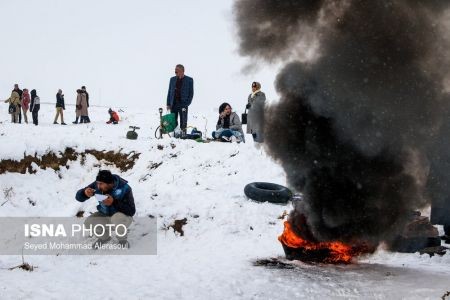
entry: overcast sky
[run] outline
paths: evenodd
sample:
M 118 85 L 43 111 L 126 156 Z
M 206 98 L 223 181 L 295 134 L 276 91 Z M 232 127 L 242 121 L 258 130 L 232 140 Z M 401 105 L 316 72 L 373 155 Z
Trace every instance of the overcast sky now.
M 105 106 L 138 106 L 154 110 L 165 105 L 169 78 L 174 75 L 174 67 L 178 62 L 186 66 L 186 74 L 194 78 L 195 92 L 192 109 L 214 109 L 222 102 L 229 101 L 236 110 L 241 111 L 250 92 L 251 81 L 260 81 L 269 99 L 277 99 L 273 84 L 278 69 L 274 66 L 262 66 L 247 75 L 241 72 L 250 61 L 239 56 L 233 21 L 231 0 L 210 1 L 206 0 L 174 0 L 158 1 L 136 0 L 121 1 L 117 0 L 13 0 L 0 2 L 1 17 L 0 22 L 2 46 L 0 61 L 0 99 L 7 99 L 15 82 L 19 83 L 21 88 L 36 89 L 42 100 L 53 102 L 58 88 L 63 89 L 67 103 L 75 103 L 76 88 L 86 85 L 93 104 Z

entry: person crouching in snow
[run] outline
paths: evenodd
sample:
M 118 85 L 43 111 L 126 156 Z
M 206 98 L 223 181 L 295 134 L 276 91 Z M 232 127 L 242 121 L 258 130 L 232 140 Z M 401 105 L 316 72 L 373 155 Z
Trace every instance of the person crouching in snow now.
M 219 108 L 219 118 L 216 126 L 216 130 L 212 134 L 213 138 L 216 139 L 229 142 L 245 142 L 244 133 L 243 135 L 242 125 L 239 116 L 234 112 L 232 112 L 231 106 L 227 103 L 222 103 Z
M 105 123 L 109 124 L 118 124 L 119 120 L 119 115 L 114 111 L 110 108 L 109 108 L 108 112 L 110 116 L 110 118 L 108 122 Z
M 112 223 L 117 230 L 115 231 L 118 242 L 121 247 L 126 248 L 130 246 L 123 228 L 128 228 L 132 222 L 132 217 L 135 213 L 135 205 L 132 190 L 127 181 L 117 175 L 112 174 L 109 170 L 100 170 L 95 181 L 86 187 L 79 190 L 76 194 L 76 201 L 83 202 L 95 195 L 100 204 L 97 207 L 97 212 L 89 216 L 85 221 L 85 227 L 94 227 L 99 224 L 106 226 Z M 97 249 L 110 240 L 109 230 L 102 231 L 101 226 L 97 226 L 98 232 L 94 232 L 98 239 L 92 245 L 94 249 Z

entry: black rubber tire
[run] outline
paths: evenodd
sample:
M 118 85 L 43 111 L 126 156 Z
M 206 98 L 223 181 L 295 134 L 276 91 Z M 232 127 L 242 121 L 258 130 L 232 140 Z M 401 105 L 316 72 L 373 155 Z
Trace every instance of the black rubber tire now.
M 260 202 L 267 202 L 280 204 L 284 204 L 291 200 L 293 194 L 288 188 L 277 184 L 265 182 L 252 182 L 254 183 L 247 184 L 244 189 L 244 192 L 247 197 L 255 201 Z

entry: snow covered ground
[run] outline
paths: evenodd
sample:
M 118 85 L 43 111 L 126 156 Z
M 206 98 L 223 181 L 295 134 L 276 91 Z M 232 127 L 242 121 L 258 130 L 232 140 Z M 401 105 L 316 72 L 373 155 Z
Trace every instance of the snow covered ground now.
M 158 217 L 158 250 L 155 256 L 26 256 L 25 261 L 37 268 L 32 272 L 7 269 L 21 263 L 21 256 L 0 256 L 0 299 L 60 299 L 79 299 L 83 298 L 102 299 L 124 298 L 129 299 L 325 299 L 437 299 L 450 289 L 450 255 L 430 258 L 426 255 L 390 253 L 382 250 L 351 265 L 339 266 L 295 263 L 295 269 L 275 269 L 253 266 L 254 261 L 261 258 L 283 257 L 283 250 L 277 239 L 283 228 L 283 221 L 278 217 L 290 209 L 290 205 L 260 204 L 247 200 L 243 194 L 243 188 L 248 182 L 265 181 L 286 184 L 283 170 L 248 138 L 246 144 L 203 143 L 167 138 L 159 141 L 153 137 L 159 121 L 157 112 L 126 109 L 120 114 L 123 120 L 118 126 L 106 125 L 107 108 L 91 108 L 91 124 L 71 125 L 74 115 L 72 106 L 66 110 L 66 126 L 53 125 L 54 105 L 42 105 L 39 126 L 10 124 L 5 105 L 0 111 L 0 159 L 21 159 L 25 153 L 42 155 L 49 151 L 62 151 L 69 146 L 80 152 L 86 149 L 134 151 L 142 153 L 134 168 L 121 174 L 133 188 L 138 216 L 152 215 Z M 80 160 L 68 163 L 71 168 L 58 171 L 37 169 L 37 174 L 6 173 L 0 176 L 0 216 L 73 216 L 80 210 L 94 213 L 96 204 L 94 199 L 84 203 L 77 202 L 74 198 L 76 190 L 92 182 L 98 170 L 98 161 L 89 155 L 83 165 Z M 201 113 L 191 112 L 189 124 L 197 126 L 202 132 L 207 128 L 209 137 L 215 125 L 217 113 L 212 110 Z M 184 237 L 164 228 L 175 220 L 187 218 Z M 129 125 L 140 126 L 138 141 L 126 140 L 125 135 Z M 7 200 L 4 191 L 12 187 L 13 191 Z M 161 166 L 151 170 L 152 164 L 162 162 Z M 117 168 L 111 167 L 112 172 L 121 173 Z M 30 199 L 37 204 L 30 206 Z

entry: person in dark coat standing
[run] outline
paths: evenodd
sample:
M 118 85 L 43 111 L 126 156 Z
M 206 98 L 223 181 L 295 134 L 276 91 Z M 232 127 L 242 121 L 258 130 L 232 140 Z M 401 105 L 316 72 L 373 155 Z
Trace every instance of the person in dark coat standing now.
M 30 110 L 32 113 L 33 124 L 37 126 L 38 124 L 38 113 L 40 109 L 40 99 L 35 89 L 32 89 L 30 95 L 31 93 L 31 101 Z
M 20 102 L 18 112 L 18 123 L 21 123 L 22 117 L 21 109 L 22 105 L 22 99 L 23 91 L 20 89 L 18 84 L 15 84 L 14 86 L 14 90 L 12 91 L 16 91 L 18 93 L 20 98 Z
M 95 195 L 99 203 L 97 206 L 97 212 L 89 216 L 84 223 L 87 228 L 91 224 L 93 228 L 97 224 L 114 224 L 118 231 L 120 224 L 127 228 L 132 224 L 132 218 L 136 211 L 132 190 L 127 181 L 117 175 L 112 174 L 109 170 L 100 170 L 95 181 L 86 187 L 78 190 L 75 197 L 77 201 L 84 202 Z M 103 244 L 109 241 L 112 237 L 103 231 L 100 235 L 96 233 L 98 239 L 93 245 L 94 248 L 98 248 Z M 116 230 L 116 235 L 120 244 L 124 247 L 130 247 L 126 236 L 126 232 L 118 235 Z
M 56 115 L 54 120 L 54 124 L 58 124 L 58 122 L 57 122 L 59 115 L 61 118 L 61 125 L 66 125 L 66 123 L 64 123 L 63 110 L 65 110 L 65 105 L 64 94 L 63 94 L 61 89 L 59 89 L 56 95 Z
M 192 102 L 193 97 L 194 93 L 194 83 L 192 78 L 185 75 L 185 69 L 183 65 L 180 64 L 176 66 L 175 71 L 176 76 L 175 76 L 170 79 L 168 92 L 167 99 L 167 110 L 169 110 L 175 114 L 175 118 L 182 131 L 184 136 L 186 133 L 187 124 L 188 116 L 188 108 Z M 178 115 L 179 117 L 179 123 L 178 120 Z

